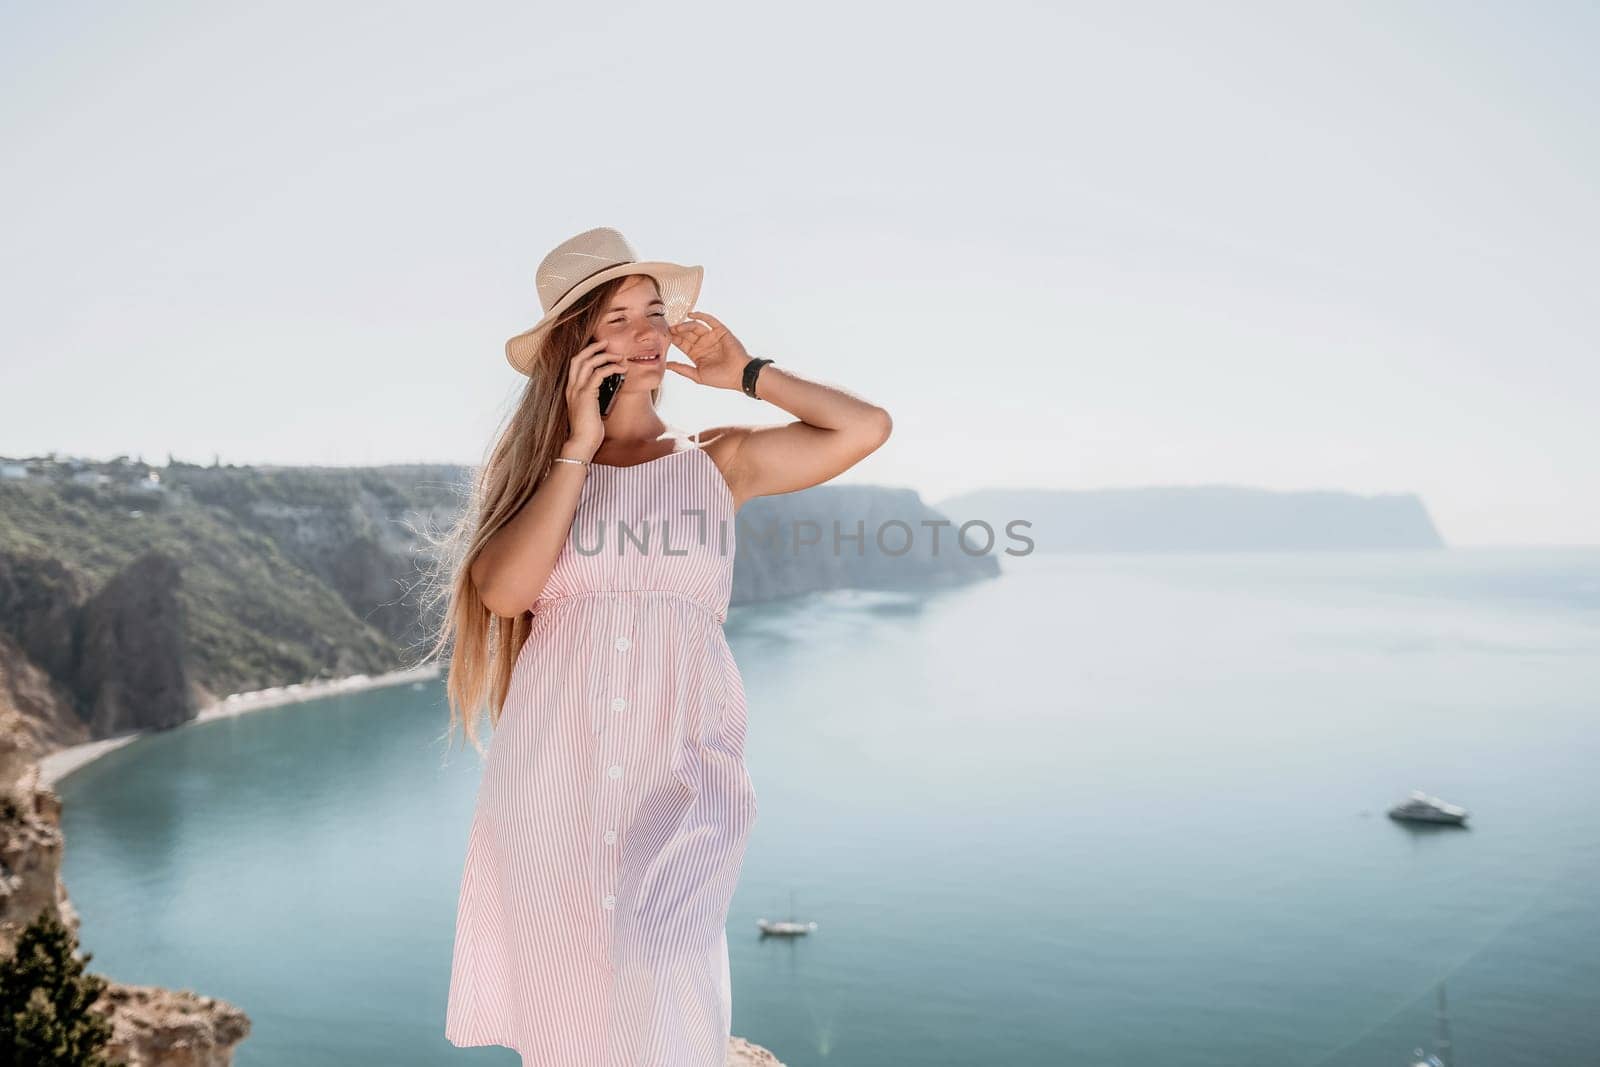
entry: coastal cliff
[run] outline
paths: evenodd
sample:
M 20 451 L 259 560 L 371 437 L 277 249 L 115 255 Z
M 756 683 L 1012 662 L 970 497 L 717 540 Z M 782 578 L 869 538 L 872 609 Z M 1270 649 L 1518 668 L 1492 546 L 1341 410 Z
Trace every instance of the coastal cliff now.
M 1275 491 L 1223 485 L 1072 490 L 983 489 L 940 500 L 938 509 L 960 522 L 983 520 L 1002 533 L 1014 519 L 1028 523 L 1019 533 L 1033 540 L 1039 552 L 1356 551 L 1442 548 L 1446 546 L 1420 496 L 1409 493 L 1361 494 L 1339 491 Z
M 416 465 L 367 468 L 207 467 L 176 463 L 160 468 L 114 462 L 92 483 L 45 475 L 0 483 L 0 642 L 22 692 L 16 703 L 41 754 L 62 746 L 183 723 L 226 694 L 401 669 L 425 652 L 432 629 L 417 594 L 432 547 L 426 535 L 444 530 L 464 506 L 469 467 Z M 733 605 L 840 588 L 933 588 L 995 577 L 999 571 L 994 555 L 970 555 L 954 549 L 947 520 L 908 489 L 828 485 L 748 502 L 736 518 Z
M 996 552 L 968 553 L 956 544 L 953 526 L 945 514 L 923 502 L 916 491 L 872 486 L 821 485 L 796 493 L 751 499 L 737 512 L 738 543 L 731 604 L 751 603 L 825 590 L 851 588 L 896 589 L 929 589 L 998 577 L 999 563 Z

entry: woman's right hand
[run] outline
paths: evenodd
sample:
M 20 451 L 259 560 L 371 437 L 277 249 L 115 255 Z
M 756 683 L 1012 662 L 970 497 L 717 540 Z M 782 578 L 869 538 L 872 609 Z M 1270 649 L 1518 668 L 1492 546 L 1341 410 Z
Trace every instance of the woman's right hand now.
M 626 363 L 622 358 L 604 350 L 605 341 L 596 341 L 584 347 L 569 362 L 566 390 L 566 399 L 570 431 L 569 440 L 573 447 L 584 449 L 584 459 L 597 450 L 605 437 L 603 421 L 599 409 L 599 388 L 603 379 L 613 373 L 626 373 Z

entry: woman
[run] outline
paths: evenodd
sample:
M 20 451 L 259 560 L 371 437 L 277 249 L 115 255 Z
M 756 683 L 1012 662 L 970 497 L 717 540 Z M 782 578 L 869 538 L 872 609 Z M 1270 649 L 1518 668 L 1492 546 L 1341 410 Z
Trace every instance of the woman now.
M 637 260 L 620 232 L 600 227 L 563 242 L 544 259 L 537 274 L 544 319 L 507 343 L 507 359 L 530 379 L 515 412 L 483 467 L 446 558 L 448 597 L 435 653 L 451 646 L 447 689 L 453 726 L 460 719 L 476 746 L 475 714 L 487 698 L 493 732 L 471 826 L 459 897 L 446 1026 L 452 1044 L 514 1047 L 527 1067 L 723 1067 L 731 1018 L 725 921 L 758 805 L 744 762 L 744 687 L 721 628 L 731 592 L 735 511 L 751 497 L 795 491 L 830 479 L 878 449 L 892 429 L 886 410 L 748 355 L 742 343 L 712 314 L 690 316 L 703 268 Z M 668 427 L 656 410 L 667 369 L 703 387 L 741 390 L 796 416 L 782 425 L 722 426 L 687 436 Z M 600 386 L 611 373 L 625 376 L 603 418 Z M 674 344 L 691 362 L 667 361 Z

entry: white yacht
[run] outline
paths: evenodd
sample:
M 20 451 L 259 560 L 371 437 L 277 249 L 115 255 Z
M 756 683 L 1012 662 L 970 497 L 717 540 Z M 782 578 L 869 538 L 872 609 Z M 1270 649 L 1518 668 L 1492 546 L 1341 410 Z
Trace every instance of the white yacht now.
M 763 936 L 783 936 L 787 937 L 802 936 L 816 929 L 819 925 L 814 921 L 803 922 L 794 919 L 793 896 L 791 891 L 790 898 L 790 918 L 780 920 L 771 920 L 764 918 L 758 918 L 757 925 Z

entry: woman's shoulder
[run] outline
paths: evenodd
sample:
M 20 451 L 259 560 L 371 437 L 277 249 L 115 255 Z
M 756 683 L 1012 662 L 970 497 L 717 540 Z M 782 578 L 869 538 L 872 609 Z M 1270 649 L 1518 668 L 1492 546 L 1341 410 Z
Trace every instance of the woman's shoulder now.
M 702 447 L 710 449 L 735 449 L 754 427 L 747 425 L 725 424 L 702 429 L 689 435 L 689 439 Z
M 737 482 L 736 459 L 740 445 L 753 427 L 742 425 L 719 425 L 702 429 L 690 436 L 696 447 L 705 452 L 719 470 L 734 500 L 735 510 L 742 502 Z

